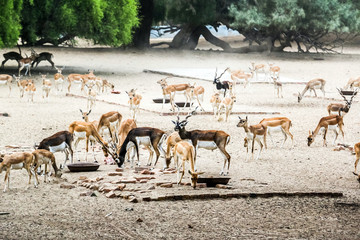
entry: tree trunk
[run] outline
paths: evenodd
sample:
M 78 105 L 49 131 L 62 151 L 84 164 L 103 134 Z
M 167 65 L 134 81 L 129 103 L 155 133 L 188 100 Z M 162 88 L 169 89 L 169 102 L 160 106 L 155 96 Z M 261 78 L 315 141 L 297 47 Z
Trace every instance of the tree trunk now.
M 150 46 L 150 34 L 152 23 L 153 18 L 154 0 L 140 0 L 139 16 L 140 20 L 140 26 L 134 30 L 136 31 L 135 32 L 133 36 L 133 41 L 131 45 L 136 48 L 140 49 L 147 48 Z

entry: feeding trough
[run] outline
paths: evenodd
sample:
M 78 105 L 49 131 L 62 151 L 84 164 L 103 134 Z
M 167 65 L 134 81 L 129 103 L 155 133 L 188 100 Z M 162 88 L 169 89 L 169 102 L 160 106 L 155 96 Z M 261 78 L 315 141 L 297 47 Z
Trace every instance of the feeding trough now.
M 154 101 L 152 102 L 157 103 L 163 103 L 163 98 L 157 98 L 152 100 Z M 170 101 L 170 99 L 165 99 L 165 103 L 169 103 Z
M 229 181 L 232 178 L 228 177 L 216 177 L 210 176 L 208 177 L 199 177 L 197 181 L 197 183 L 206 183 L 207 185 L 207 187 L 214 187 L 218 184 L 221 184 L 226 185 Z
M 68 169 L 72 172 L 81 172 L 96 171 L 99 167 L 100 165 L 96 163 L 72 163 L 74 164 L 69 164 L 67 165 Z
M 357 90 L 353 91 L 354 90 L 340 90 L 341 94 L 348 96 L 352 96 L 357 94 Z
M 185 106 L 185 102 L 175 102 L 175 105 L 179 106 L 178 107 L 190 107 L 190 103 L 188 101 L 186 105 L 187 106 Z M 193 106 L 193 103 L 192 104 Z
M 122 92 L 114 90 L 110 92 L 113 94 L 120 94 Z

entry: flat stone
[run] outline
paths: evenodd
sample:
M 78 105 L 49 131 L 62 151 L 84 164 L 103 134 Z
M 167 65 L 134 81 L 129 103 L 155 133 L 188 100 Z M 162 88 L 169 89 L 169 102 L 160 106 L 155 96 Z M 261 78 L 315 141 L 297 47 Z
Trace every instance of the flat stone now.
M 81 176 L 80 175 L 79 180 L 85 180 L 89 178 L 86 176 Z
M 122 168 L 116 168 L 116 170 L 114 171 L 119 172 L 123 172 L 125 170 Z
M 117 187 L 118 190 L 122 191 L 126 188 L 126 184 L 119 184 Z
M 146 189 L 148 190 L 154 190 L 155 188 L 155 186 L 151 186 Z
M 216 184 L 215 188 L 216 186 L 216 188 L 225 189 L 232 189 L 232 187 L 230 186 L 225 185 L 221 184 Z
M 129 196 L 129 202 L 136 203 L 138 202 L 137 198 L 135 196 L 131 196 L 130 198 Z
M 154 175 L 155 173 L 155 172 L 147 170 L 146 168 L 145 170 L 141 171 L 140 174 L 143 174 L 146 175 L 144 174 L 149 175 Z
M 97 177 L 96 180 L 98 182 L 104 179 L 104 177 Z
M 68 189 L 72 189 L 76 187 L 75 185 L 69 184 L 62 184 L 61 183 L 60 188 Z
M 116 196 L 115 192 L 113 191 L 111 191 L 109 192 L 105 195 L 107 198 L 115 198 Z
M 165 184 L 161 184 L 160 187 L 167 188 L 172 188 L 173 186 L 173 184 L 171 183 L 163 183 Z
M 138 181 L 141 183 L 147 183 L 149 181 L 145 179 Z
M 121 183 L 136 183 L 137 182 L 136 179 L 125 179 L 121 180 Z
M 120 176 L 124 175 L 120 172 L 112 172 L 108 173 L 108 176 Z

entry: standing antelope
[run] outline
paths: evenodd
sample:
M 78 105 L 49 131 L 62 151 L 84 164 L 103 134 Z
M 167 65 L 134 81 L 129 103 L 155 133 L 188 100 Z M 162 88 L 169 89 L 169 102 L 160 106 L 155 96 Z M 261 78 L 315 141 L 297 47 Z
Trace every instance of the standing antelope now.
M 251 62 L 252 67 L 252 71 L 255 72 L 256 76 L 256 80 L 258 81 L 258 74 L 260 71 L 264 73 L 265 74 L 265 78 L 263 79 L 266 79 L 267 78 L 265 69 L 265 65 L 263 64 L 255 64 L 255 62 Z
M 139 107 L 142 97 L 141 95 L 135 93 L 136 89 L 132 89 L 128 92 L 126 91 L 127 94 L 129 98 L 128 104 L 129 102 L 129 107 L 130 113 L 132 118 L 136 121 L 136 117 L 139 111 Z
M 359 88 L 360 86 L 360 77 L 358 78 L 350 78 L 348 82 L 345 86 L 344 89 L 348 89 L 350 86 L 350 89 L 353 89 L 354 87 Z
M 326 140 L 326 136 L 328 129 L 334 131 L 335 135 L 334 142 L 333 140 L 333 145 L 335 145 L 335 142 L 338 136 L 337 128 L 339 128 L 339 129 L 342 134 L 342 135 L 344 139 L 344 134 L 343 127 L 344 123 L 343 122 L 343 117 L 338 115 L 332 115 L 321 118 L 315 130 L 312 133 L 309 129 L 309 135 L 307 139 L 308 141 L 308 146 L 309 146 L 313 143 L 316 136 L 319 132 L 321 130 L 325 131 L 324 132 L 323 142 L 323 146 L 327 146 Z
M 29 80 L 28 79 L 27 84 L 25 88 L 25 92 L 27 92 L 28 97 L 28 101 L 34 102 L 33 99 L 36 92 L 36 88 L 33 80 Z
M 292 126 L 291 120 L 285 117 L 276 117 L 274 118 L 264 118 L 261 122 L 260 120 L 260 124 L 266 127 L 267 127 L 267 133 L 272 141 L 273 142 L 271 135 L 271 133 L 280 131 L 282 132 L 284 136 L 284 140 L 281 146 L 281 149 L 285 143 L 287 139 L 287 135 L 289 135 L 292 141 L 292 147 L 293 145 L 293 136 L 290 131 L 290 127 Z M 266 147 L 267 149 L 267 145 L 266 142 L 264 142 Z
M 85 87 L 86 85 L 88 90 L 87 93 L 87 109 L 90 110 L 92 109 L 96 102 L 97 93 L 95 89 L 93 89 L 93 85 L 87 85 L 86 83 Z
M 301 101 L 305 93 L 309 90 L 310 92 L 313 91 L 315 95 L 316 98 L 317 96 L 315 89 L 319 89 L 323 92 L 324 98 L 325 96 L 325 92 L 324 88 L 326 83 L 326 81 L 322 79 L 312 79 L 314 80 L 310 80 L 306 85 L 302 93 L 298 93 L 298 104 Z
M 106 113 L 101 116 L 97 127 L 97 130 L 101 136 L 102 135 L 104 134 L 104 129 L 107 129 L 113 142 L 115 143 L 118 141 L 115 139 L 119 138 L 117 136 L 119 129 L 120 124 L 122 119 L 122 115 L 118 112 L 116 111 L 113 111 Z
M 54 83 L 57 93 L 60 91 L 62 92 L 63 90 L 63 84 L 65 80 L 65 78 L 62 74 L 62 72 L 65 67 L 65 66 L 61 68 L 54 67 L 57 71 L 56 75 L 55 73 L 54 76 Z M 61 90 L 60 88 L 61 85 Z
M 39 149 L 32 152 L 35 158 L 34 163 L 34 170 L 37 171 L 37 170 L 40 166 L 44 164 L 45 166 L 44 182 L 46 182 L 47 171 L 47 167 L 49 164 L 49 171 L 48 175 L 49 181 L 51 181 L 50 178 L 51 173 L 50 168 L 51 168 L 50 165 L 51 164 L 54 170 L 56 178 L 60 178 L 62 174 L 60 170 L 57 167 L 55 157 L 53 153 L 47 150 L 43 149 Z
M 233 79 L 235 86 L 236 84 L 237 80 L 243 80 L 244 82 L 244 88 L 246 88 L 249 84 L 250 86 L 250 79 L 253 79 L 254 72 L 250 67 L 250 73 L 245 72 L 241 71 L 239 71 L 235 73 L 231 73 L 231 78 Z
M 184 175 L 185 169 L 185 162 L 189 161 L 190 167 L 189 173 L 191 176 L 191 185 L 195 190 L 198 177 L 199 175 L 204 173 L 202 172 L 195 172 L 195 153 L 194 146 L 190 143 L 186 141 L 180 141 L 175 145 L 174 150 L 174 161 L 177 171 L 177 184 L 179 185 Z M 180 174 L 180 162 L 181 160 L 182 167 L 181 176 L 179 176 Z
M 171 161 L 171 154 L 172 156 L 171 152 L 173 148 L 176 144 L 178 142 L 183 140 L 180 137 L 178 132 L 174 132 L 170 135 L 169 135 L 166 141 L 166 146 L 167 146 L 165 158 L 167 168 L 169 168 Z
M 227 122 L 230 115 L 235 101 L 236 101 L 236 96 L 234 95 L 229 96 L 231 97 L 226 97 L 222 99 L 220 105 L 219 104 L 218 117 L 218 121 L 220 121 L 220 115 L 222 111 L 222 109 L 224 109 L 226 118 L 225 121 Z
M 80 109 L 79 109 L 82 115 L 82 118 L 85 122 L 89 122 L 95 126 L 95 128 L 97 128 L 99 123 L 99 122 L 100 121 L 96 120 L 90 122 L 89 120 L 89 116 L 92 110 L 91 109 L 87 112 L 84 112 Z
M 223 75 L 228 69 L 227 67 L 222 74 L 221 73 L 219 77 L 217 77 L 217 69 L 216 67 L 215 75 L 213 83 L 218 91 L 223 91 L 224 93 L 224 98 L 226 95 L 228 89 L 229 91 L 230 86 L 229 85 L 229 81 L 220 81 L 220 79 Z
M 32 64 L 31 65 L 32 69 L 33 68 L 35 63 L 36 63 L 35 68 L 37 67 L 40 62 L 45 60 L 49 62 L 51 65 L 53 69 L 55 66 L 54 62 L 52 61 L 53 57 L 53 54 L 49 52 L 42 52 L 39 54 L 38 54 L 32 49 L 33 52 L 37 55 L 35 59 L 34 59 Z
M 79 74 L 69 74 L 67 78 L 68 80 L 69 85 L 68 86 L 68 92 L 70 93 L 71 86 L 72 84 L 76 84 L 80 86 L 78 87 L 81 87 L 83 80 L 83 75 Z
M 34 184 L 35 188 L 37 187 L 38 183 L 36 175 L 36 173 L 33 169 L 34 160 L 34 156 L 32 153 L 27 152 L 23 152 L 19 153 L 14 153 L 10 155 L 4 155 L 3 160 L 0 164 L 0 174 L 4 169 L 6 172 L 4 181 L 5 185 L 3 192 L 6 192 L 7 187 L 8 188 L 10 189 L 10 170 L 14 169 L 15 170 L 19 170 L 23 168 L 27 170 L 29 177 L 29 183 L 30 185 L 32 175 L 34 178 Z M 7 186 L 6 183 L 6 179 L 7 181 Z
M 23 59 L 23 58 L 21 54 L 20 48 L 19 47 L 20 54 L 16 52 L 13 51 L 11 52 L 4 53 L 3 56 L 5 60 L 3 61 L 2 62 L 1 68 L 3 68 L 5 63 L 9 60 L 16 60 L 18 64 L 18 68 L 20 68 L 20 60 Z
M 46 73 L 45 75 L 41 74 L 42 82 L 42 97 L 43 99 L 46 95 L 46 98 L 48 98 L 51 88 L 52 85 L 50 80 L 46 78 Z
M 221 176 L 222 174 L 226 175 L 229 173 L 229 169 L 231 156 L 229 154 L 225 149 L 230 140 L 230 135 L 223 131 L 217 130 L 197 130 L 187 131 L 185 128 L 188 122 L 187 119 L 192 116 L 192 114 L 196 112 L 196 108 L 193 112 L 189 113 L 183 121 L 180 121 L 179 112 L 178 113 L 176 121 L 172 121 L 175 126 L 174 130 L 178 132 L 182 140 L 186 140 L 187 139 L 191 140 L 192 144 L 195 148 L 194 162 L 196 162 L 196 154 L 198 148 L 203 148 L 209 150 L 214 150 L 218 148 L 224 157 L 224 164 L 220 173 Z M 227 171 L 225 172 L 226 162 L 227 164 Z
M 278 66 L 276 66 L 272 63 L 268 63 L 269 67 L 269 74 L 271 78 L 275 77 L 279 78 L 280 71 L 280 67 Z
M 216 93 L 211 97 L 210 102 L 211 104 L 213 109 L 214 117 L 215 118 L 219 111 L 219 107 L 221 102 L 220 94 L 218 93 Z
M 357 142 L 354 146 L 354 150 L 356 155 L 356 158 L 354 166 L 355 168 L 354 167 L 354 171 L 353 173 L 358 176 L 359 176 L 359 180 L 360 178 L 359 174 L 356 173 L 357 165 L 359 161 L 360 157 L 360 141 L 358 144 Z
M 18 76 L 20 76 L 21 70 L 25 67 L 26 67 L 26 71 L 25 74 L 26 76 L 29 71 L 29 76 L 31 76 L 31 64 L 38 55 L 34 52 L 32 50 L 30 57 L 23 58 L 19 60 L 20 64 L 20 66 L 18 72 Z
M 27 85 L 28 84 L 28 80 L 20 80 L 21 76 L 18 76 L 18 77 L 14 75 L 12 76 L 14 77 L 17 84 L 19 88 L 20 94 L 20 98 L 21 98 L 24 96 L 24 92 Z
M 258 160 L 264 145 L 266 149 L 267 148 L 266 141 L 267 127 L 264 125 L 260 123 L 260 124 L 248 126 L 248 118 L 242 119 L 239 115 L 239 122 L 236 127 L 243 127 L 246 134 L 246 140 L 244 144 L 244 147 L 246 144 L 247 150 L 248 153 L 249 142 L 250 140 L 252 147 L 252 161 L 254 158 L 254 144 L 256 140 L 260 146 L 260 148 L 257 155 L 256 160 Z M 262 142 L 263 140 L 264 144 Z M 247 154 L 246 157 L 247 159 Z
M 196 99 L 202 111 L 205 111 L 203 107 L 201 105 L 200 100 L 201 98 L 201 102 L 203 102 L 204 92 L 204 87 L 200 86 L 195 87 L 196 82 L 192 86 L 191 84 L 189 90 L 188 88 L 189 93 L 190 103 L 190 110 L 192 106 L 192 100 L 195 99 Z
M 346 97 L 345 97 L 340 89 L 337 89 L 340 94 L 343 98 L 345 102 L 345 104 L 335 103 L 329 104 L 327 108 L 327 110 L 329 114 L 330 115 L 335 112 L 336 114 L 344 116 L 350 109 L 352 102 L 353 99 L 356 94 L 357 94 L 358 90 L 354 91 L 350 99 L 350 101 L 348 101 Z M 341 114 L 342 113 L 344 114 Z
M 9 89 L 9 95 L 7 96 L 10 96 L 11 92 L 11 88 L 12 78 L 13 80 L 12 76 L 5 74 L 0 74 L 0 85 L 7 85 Z
M 271 76 L 272 80 L 273 80 L 274 88 L 274 96 L 277 92 L 277 96 L 279 99 L 281 95 L 281 98 L 283 98 L 282 89 L 282 83 L 278 81 L 279 79 L 279 77 L 278 76 L 274 77 L 275 76 Z
M 175 102 L 175 97 L 176 93 L 184 94 L 184 95 L 186 99 L 184 107 L 187 104 L 188 100 L 191 101 L 188 89 L 190 88 L 190 84 L 178 84 L 168 85 L 166 81 L 167 78 L 165 78 L 158 81 L 157 82 L 159 85 L 160 83 L 163 93 L 163 97 L 162 112 L 165 102 L 166 95 L 167 97 L 168 95 L 170 99 L 171 109 L 173 111 L 175 111 L 175 105 L 174 100 Z

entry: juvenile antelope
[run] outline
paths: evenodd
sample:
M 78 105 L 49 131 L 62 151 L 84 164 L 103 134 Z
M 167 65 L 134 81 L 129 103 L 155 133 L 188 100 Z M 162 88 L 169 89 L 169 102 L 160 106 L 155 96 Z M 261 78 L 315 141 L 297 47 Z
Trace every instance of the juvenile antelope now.
M 20 80 L 21 76 L 18 76 L 18 77 L 14 75 L 13 75 L 19 88 L 20 93 L 20 97 L 21 99 L 24 95 L 25 89 L 26 88 L 28 84 L 28 80 Z
M 11 88 L 12 78 L 13 80 L 12 76 L 5 74 L 0 74 L 0 85 L 7 85 L 9 89 L 9 95 L 7 96 L 10 96 L 11 92 Z
M 44 178 L 44 182 L 46 182 L 46 178 L 48 176 L 50 182 L 51 169 L 50 171 L 51 166 L 53 167 L 55 173 L 55 177 L 60 178 L 62 174 L 60 170 L 57 167 L 55 157 L 53 153 L 47 150 L 43 149 L 39 149 L 32 152 L 35 158 L 34 163 L 34 170 L 37 171 L 37 170 L 41 165 L 45 165 L 45 166 L 44 172 L 45 170 Z M 47 168 L 49 164 L 49 169 L 48 175 L 47 173 Z
M 218 121 L 220 121 L 220 116 L 223 108 L 226 117 L 225 120 L 227 122 L 230 115 L 235 101 L 236 101 L 236 97 L 235 95 L 231 95 L 231 96 L 223 98 L 219 106 L 218 115 Z
M 19 153 L 14 153 L 10 155 L 4 155 L 3 160 L 0 164 L 0 174 L 4 169 L 6 172 L 4 181 L 5 185 L 3 192 L 6 192 L 7 187 L 8 188 L 10 189 L 10 170 L 14 169 L 15 170 L 19 170 L 23 168 L 27 170 L 29 177 L 29 183 L 30 185 L 32 175 L 34 178 L 34 183 L 35 189 L 38 185 L 38 183 L 36 173 L 33 168 L 34 161 L 34 157 L 32 153 L 26 152 L 23 152 Z M 7 180 L 7 185 L 6 183 Z
M 167 146 L 165 158 L 166 164 L 166 168 L 169 168 L 171 161 L 171 155 L 174 155 L 170 153 L 172 152 L 172 150 L 176 144 L 178 142 L 183 140 L 180 137 L 178 132 L 174 132 L 170 135 L 169 135 L 166 141 L 166 146 Z
M 136 89 L 132 89 L 128 92 L 126 91 L 127 94 L 129 98 L 128 104 L 129 102 L 129 107 L 130 113 L 132 118 L 136 121 L 136 117 L 139 111 L 139 107 L 142 97 L 141 95 L 135 93 Z
M 87 93 L 87 108 L 88 110 L 92 109 L 96 102 L 97 93 L 95 89 L 93 89 L 93 86 L 90 86 L 86 84 L 85 87 L 86 85 L 88 90 Z
M 221 101 L 220 94 L 218 93 L 216 93 L 211 97 L 210 102 L 212 106 L 214 115 L 214 118 L 216 118 L 217 114 L 218 114 Z
M 276 77 L 274 78 L 279 78 L 280 71 L 280 67 L 275 65 L 272 63 L 268 63 L 269 67 L 269 74 L 271 78 Z
M 298 103 L 300 103 L 305 93 L 309 90 L 310 92 L 313 91 L 315 95 L 316 98 L 317 96 L 315 89 L 319 89 L 323 92 L 324 98 L 325 96 L 325 91 L 324 86 L 325 88 L 326 81 L 322 79 L 312 79 L 314 80 L 310 80 L 306 85 L 302 93 L 298 93 Z
M 57 71 L 56 75 L 55 73 L 54 76 L 54 82 L 55 88 L 58 94 L 59 91 L 61 91 L 62 93 L 63 89 L 63 84 L 65 80 L 65 78 L 62 74 L 62 70 L 63 71 L 65 67 L 59 68 L 55 67 L 55 68 Z
M 34 96 L 36 92 L 36 88 L 33 80 L 28 80 L 27 84 L 25 88 L 25 92 L 27 93 L 28 97 L 28 101 L 35 102 L 33 101 L 34 97 Z
M 279 79 L 278 75 L 277 77 L 275 77 L 271 76 L 272 80 L 273 80 L 274 88 L 274 95 L 277 94 L 277 96 L 279 99 L 281 95 L 281 98 L 283 98 L 282 89 L 282 83 L 278 81 Z
M 71 85 L 74 84 L 78 85 L 81 88 L 83 80 L 83 75 L 79 74 L 69 74 L 67 78 L 68 80 L 69 85 L 68 86 L 68 91 L 70 94 Z
M 199 175 L 204 173 L 202 172 L 196 172 L 195 169 L 195 153 L 194 146 L 190 143 L 186 141 L 181 141 L 177 143 L 176 144 L 174 148 L 174 161 L 177 171 L 177 184 L 179 185 L 181 182 L 184 175 L 185 169 L 185 162 L 189 162 L 190 166 L 189 174 L 191 175 L 191 185 L 195 190 L 198 177 Z M 180 174 L 180 162 L 182 164 L 181 177 Z
M 175 97 L 176 93 L 183 94 L 184 94 L 185 98 L 186 98 L 185 105 L 186 107 L 187 102 L 190 101 L 190 98 L 188 89 L 190 88 L 190 84 L 178 84 L 168 85 L 168 83 L 166 81 L 167 78 L 165 78 L 158 81 L 157 82 L 159 85 L 160 83 L 163 93 L 163 97 L 162 112 L 165 103 L 165 99 L 168 95 L 170 99 L 171 109 L 173 111 L 175 111 Z
M 332 115 L 321 118 L 315 130 L 312 133 L 309 129 L 309 135 L 307 139 L 308 143 L 308 147 L 309 146 L 313 143 L 315 138 L 321 129 L 322 130 L 324 131 L 323 144 L 323 146 L 327 146 L 326 139 L 326 135 L 328 130 L 333 130 L 335 134 L 335 139 L 334 137 L 333 145 L 335 145 L 335 142 L 338 136 L 337 128 L 339 128 L 339 129 L 342 134 L 342 135 L 344 139 L 344 134 L 343 127 L 344 123 L 343 122 L 343 117 L 338 115 Z
M 46 73 L 45 75 L 41 74 L 42 82 L 42 98 L 44 98 L 44 97 L 48 98 L 51 88 L 52 84 L 50 80 L 46 78 Z
M 267 76 L 266 77 L 265 65 L 263 64 L 255 64 L 255 62 L 251 62 L 252 67 L 252 71 L 255 72 L 256 76 L 256 80 L 258 81 L 258 73 L 261 72 L 265 74 L 265 80 Z
M 202 101 L 203 103 L 204 91 L 204 87 L 200 86 L 195 87 L 196 82 L 192 86 L 191 84 L 189 89 L 190 106 L 190 110 L 192 106 L 192 100 L 195 99 L 196 99 L 202 111 L 205 111 L 201 104 Z M 201 102 L 200 100 L 201 98 Z

